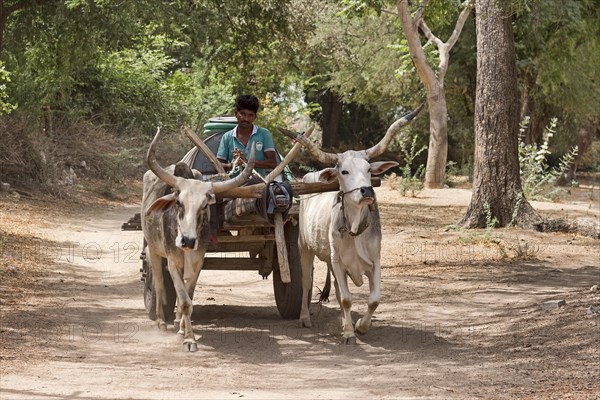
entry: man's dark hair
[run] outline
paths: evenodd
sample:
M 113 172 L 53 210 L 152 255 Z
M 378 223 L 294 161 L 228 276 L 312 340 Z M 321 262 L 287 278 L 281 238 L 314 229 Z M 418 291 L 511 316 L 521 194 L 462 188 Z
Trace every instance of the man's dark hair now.
M 243 109 L 249 110 L 257 113 L 260 105 L 259 101 L 257 97 L 252 95 L 239 95 L 236 100 L 236 111 L 240 111 Z

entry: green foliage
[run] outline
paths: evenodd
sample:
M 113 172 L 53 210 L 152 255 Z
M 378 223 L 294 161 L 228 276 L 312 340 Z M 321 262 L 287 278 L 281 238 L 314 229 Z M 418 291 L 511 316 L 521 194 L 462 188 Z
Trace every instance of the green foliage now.
M 385 0 L 341 0 L 340 3 L 342 5 L 342 9 L 338 13 L 337 15 L 352 18 L 363 18 L 367 16 L 380 15 L 383 8 L 386 2 Z
M 83 123 L 99 126 L 98 134 L 114 133 L 122 145 L 143 147 L 158 124 L 175 137 L 181 125 L 190 125 L 198 131 L 210 116 L 230 113 L 236 94 L 254 92 L 265 104 L 257 122 L 273 131 L 276 141 L 281 140 L 274 127 L 293 124 L 307 114 L 318 117 L 323 93 L 332 92 L 344 102 L 339 137 L 358 146 L 371 145 L 401 110 L 425 95 L 412 63 L 396 12 L 396 0 L 262 0 L 243 2 L 228 0 L 170 1 L 68 0 L 31 3 L 7 17 L 0 67 L 0 113 L 9 128 L 19 124 L 17 118 L 28 118 L 32 125 L 12 132 L 15 138 L 39 131 L 48 133 L 43 146 L 61 146 L 55 141 L 83 142 L 75 129 L 68 128 Z M 596 115 L 600 96 L 600 84 L 596 73 L 600 60 L 600 25 L 597 1 L 585 0 L 550 2 L 539 0 L 514 0 L 519 76 L 524 98 L 532 103 L 532 118 L 556 115 L 564 122 L 552 143 L 553 154 L 558 144 L 570 148 L 578 124 Z M 470 20 L 453 50 L 445 85 L 448 104 L 449 159 L 461 170 L 472 164 L 475 79 L 475 28 Z M 424 15 L 431 30 L 444 41 L 450 36 L 462 1 L 430 0 Z M 32 157 L 31 162 L 11 164 L 15 171 L 36 165 L 37 150 L 18 155 Z M 437 49 L 423 40 L 426 54 L 432 65 L 438 65 Z M 407 129 L 412 132 L 426 131 L 427 118 L 418 118 Z M 130 161 L 138 153 L 107 152 Z M 118 175 L 134 168 L 119 168 L 113 174 L 107 166 L 107 175 Z M 421 2 L 410 2 L 411 12 L 415 13 Z M 173 149 L 188 146 L 184 140 L 173 145 Z M 285 150 L 290 142 L 276 143 Z M 6 115 L 17 103 L 20 109 Z M 553 164 L 551 153 L 545 163 Z
M 108 54 L 97 63 L 97 87 L 88 102 L 98 101 L 97 106 L 93 108 L 104 115 L 106 122 L 117 123 L 121 130 L 135 130 L 150 131 L 155 127 L 160 125 L 169 129 L 174 129 L 185 120 L 184 110 L 182 106 L 192 90 L 190 77 L 177 71 L 172 74 L 168 74 L 173 60 L 159 50 L 147 49 L 129 49 Z
M 7 39 L 4 54 L 12 71 L 19 71 L 13 76 L 16 89 L 13 95 L 18 102 L 35 113 L 42 106 L 56 113 L 73 117 L 92 117 L 98 122 L 114 126 L 120 133 L 145 132 L 157 125 L 173 128 L 185 124 L 197 126 L 208 116 L 230 111 L 232 97 L 242 92 L 252 92 L 260 96 L 273 91 L 279 92 L 289 63 L 272 62 L 276 55 L 295 63 L 300 55 L 299 51 L 289 58 L 284 56 L 299 35 L 289 29 L 291 9 L 286 1 L 264 0 L 257 2 L 247 2 L 206 0 L 198 2 L 152 2 L 145 0 L 135 2 L 76 0 L 30 6 L 10 16 L 5 33 Z
M 401 177 L 398 177 L 394 172 L 387 178 L 390 188 L 398 190 L 402 196 L 406 196 L 409 192 L 411 197 L 416 197 L 424 187 L 423 180 L 424 165 L 420 164 L 413 173 L 412 168 L 415 159 L 423 152 L 427 149 L 427 146 L 423 146 L 417 149 L 417 144 L 418 136 L 414 135 L 410 141 L 410 146 L 407 140 L 400 143 L 400 150 L 404 156 L 404 164 L 401 168 Z
M 303 94 L 302 90 L 291 82 L 290 82 L 286 90 L 280 93 L 270 93 L 266 95 L 261 99 L 262 109 L 259 114 L 258 121 L 259 124 L 268 128 L 272 133 L 275 145 L 280 153 L 286 153 L 293 145 L 292 141 L 286 136 L 280 133 L 277 128 L 282 127 L 300 131 L 307 128 L 309 119 L 309 108 L 302 100 Z
M 553 186 L 560 176 L 566 172 L 577 154 L 578 150 L 576 146 L 569 152 L 560 158 L 559 166 L 551 167 L 547 161 L 547 157 L 551 154 L 549 150 L 549 141 L 554 136 L 557 119 L 553 118 L 550 123 L 545 129 L 543 138 L 543 142 L 539 145 L 535 144 L 525 144 L 523 137 L 523 133 L 529 121 L 528 118 L 521 123 L 519 142 L 519 157 L 523 195 L 530 200 L 542 200 L 554 198 L 561 193 L 562 189 Z
M 416 76 L 405 39 L 401 33 L 397 16 L 388 13 L 360 18 L 344 15 L 343 8 L 330 3 L 319 17 L 316 32 L 309 44 L 309 52 L 316 54 L 321 54 L 318 73 L 323 75 L 323 83 L 318 85 L 318 89 L 329 88 L 345 102 L 358 104 L 375 109 L 386 119 L 396 111 L 399 105 L 413 102 L 415 97 L 423 97 L 422 88 Z
M 520 71 L 521 83 L 529 99 L 537 105 L 532 112 L 542 115 L 557 115 L 563 120 L 585 121 L 590 116 L 597 115 L 597 105 L 600 101 L 600 84 L 597 73 L 597 67 L 600 63 L 600 18 L 597 1 L 589 0 L 571 0 L 559 2 L 536 0 L 531 0 L 529 6 L 517 17 L 515 25 L 515 34 L 518 66 Z
M 201 133 L 203 125 L 212 117 L 233 114 L 235 99 L 233 82 L 223 73 L 218 72 L 216 68 L 212 67 L 208 63 L 203 60 L 198 60 L 194 65 L 193 71 L 191 74 L 191 94 L 187 100 L 190 117 L 196 132 Z
M 498 218 L 494 217 L 492 213 L 491 208 L 488 202 L 485 202 L 483 206 L 486 220 L 486 228 L 483 237 L 483 241 L 487 241 L 491 240 L 491 237 L 493 229 L 495 228 L 498 223 Z
M 10 103 L 8 100 L 9 97 L 7 91 L 6 83 L 10 81 L 9 72 L 5 68 L 1 60 L 0 62 L 0 115 L 9 113 L 16 108 L 16 105 Z

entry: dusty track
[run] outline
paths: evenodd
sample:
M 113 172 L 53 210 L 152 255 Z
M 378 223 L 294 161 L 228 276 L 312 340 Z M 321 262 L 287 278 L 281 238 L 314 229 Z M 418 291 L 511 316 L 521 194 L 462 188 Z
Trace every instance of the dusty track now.
M 295 321 L 281 321 L 274 304 L 271 283 L 250 272 L 204 271 L 196 291 L 193 321 L 200 345 L 197 354 L 182 353 L 181 340 L 172 329 L 163 335 L 145 315 L 139 277 L 141 232 L 122 232 L 119 226 L 138 209 L 134 206 L 107 205 L 60 212 L 44 212 L 50 206 L 24 200 L 0 199 L 0 227 L 4 233 L 0 275 L 2 290 L 0 338 L 0 399 L 217 398 L 385 398 L 562 398 L 595 399 L 599 395 L 599 317 L 586 312 L 588 305 L 599 306 L 600 296 L 588 289 L 600 281 L 598 241 L 569 235 L 533 233 L 516 229 L 495 231 L 491 240 L 481 241 L 483 234 L 445 228 L 459 218 L 469 200 L 467 190 L 426 191 L 417 199 L 402 198 L 382 187 L 377 190 L 384 222 L 383 295 L 372 329 L 353 346 L 341 345 L 338 304 L 313 305 L 313 329 L 299 329 Z M 599 217 L 597 200 L 572 204 L 535 204 L 548 213 Z M 354 288 L 356 319 L 366 308 L 367 287 Z M 567 305 L 556 311 L 541 311 L 542 301 L 565 298 Z M 530 258 L 515 258 L 519 242 L 528 244 Z M 320 287 L 324 279 L 324 266 L 318 264 L 315 284 Z

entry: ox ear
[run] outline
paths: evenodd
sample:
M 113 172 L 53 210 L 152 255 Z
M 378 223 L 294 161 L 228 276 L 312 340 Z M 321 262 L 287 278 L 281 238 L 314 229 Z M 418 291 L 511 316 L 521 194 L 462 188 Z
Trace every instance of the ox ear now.
M 216 195 L 213 193 L 207 193 L 208 205 L 211 205 L 216 204 Z
M 174 173 L 175 176 L 187 179 L 193 179 L 194 175 L 191 169 L 186 163 L 182 162 L 178 162 L 175 166 Z
M 336 168 L 327 168 L 323 170 L 322 170 L 320 174 L 319 175 L 319 181 L 322 182 L 327 183 L 331 183 L 337 181 L 337 179 L 338 173 Z
M 177 198 L 175 194 L 171 193 L 164 196 L 154 201 L 150 206 L 146 212 L 146 216 L 147 216 L 153 213 L 159 213 L 167 211 L 171 207 L 175 204 Z
M 397 162 L 391 161 L 384 161 L 380 162 L 374 162 L 370 163 L 371 169 L 371 171 L 370 171 L 372 175 L 379 175 L 385 172 L 389 169 L 395 167 L 399 165 Z

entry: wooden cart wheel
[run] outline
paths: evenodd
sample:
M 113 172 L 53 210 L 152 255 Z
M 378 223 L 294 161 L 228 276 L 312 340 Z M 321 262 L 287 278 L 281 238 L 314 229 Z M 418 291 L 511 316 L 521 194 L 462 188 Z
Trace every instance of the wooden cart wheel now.
M 277 254 L 273 256 L 273 283 L 275 299 L 279 313 L 285 319 L 295 319 L 299 318 L 302 300 L 302 281 L 300 257 L 298 246 L 299 226 L 295 226 L 289 221 L 284 227 L 284 231 L 291 279 L 291 283 L 283 283 L 281 280 Z
M 145 257 L 143 261 L 143 268 L 145 272 L 144 287 L 144 304 L 149 317 L 152 320 L 156 320 L 156 294 L 154 290 L 152 268 L 150 262 L 149 257 Z M 166 294 L 167 303 L 164 307 L 165 322 L 173 322 L 175 318 L 175 312 L 176 294 L 173 282 L 167 267 L 167 261 L 164 257 L 162 260 L 163 276 Z

